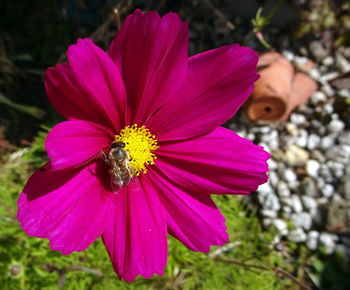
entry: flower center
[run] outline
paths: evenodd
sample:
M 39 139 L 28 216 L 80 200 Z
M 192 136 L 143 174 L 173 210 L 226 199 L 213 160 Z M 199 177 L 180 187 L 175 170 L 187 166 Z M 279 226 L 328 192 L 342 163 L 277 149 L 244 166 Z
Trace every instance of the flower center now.
M 119 141 L 125 143 L 125 149 L 129 152 L 131 159 L 130 164 L 135 171 L 135 175 L 138 176 L 142 173 L 148 172 L 146 166 L 154 164 L 154 159 L 156 159 L 156 155 L 151 152 L 155 150 L 159 147 L 155 138 L 148 129 L 144 126 L 139 127 L 137 124 L 131 126 L 127 126 L 123 129 L 122 129 L 118 135 L 115 135 L 115 142 Z

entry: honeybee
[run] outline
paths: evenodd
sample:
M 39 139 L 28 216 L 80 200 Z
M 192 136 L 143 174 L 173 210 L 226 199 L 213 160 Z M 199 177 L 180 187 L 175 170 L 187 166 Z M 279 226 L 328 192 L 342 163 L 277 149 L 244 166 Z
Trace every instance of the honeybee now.
M 117 193 L 121 187 L 126 186 L 130 183 L 135 175 L 135 171 L 133 167 L 132 167 L 130 163 L 131 157 L 129 153 L 125 148 L 125 143 L 118 141 L 112 143 L 109 150 L 108 155 L 102 151 L 101 152 L 102 159 L 110 166 L 109 172 L 111 175 L 111 184 L 113 192 Z

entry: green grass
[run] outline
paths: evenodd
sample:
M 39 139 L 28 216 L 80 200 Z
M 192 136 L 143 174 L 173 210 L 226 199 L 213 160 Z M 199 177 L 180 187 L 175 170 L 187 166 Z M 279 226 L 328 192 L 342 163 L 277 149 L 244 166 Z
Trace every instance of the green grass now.
M 208 254 L 190 251 L 173 238 L 169 237 L 169 256 L 165 274 L 161 277 L 156 275 L 151 279 L 137 278 L 135 282 L 129 284 L 117 279 L 101 240 L 96 241 L 89 248 L 82 252 L 64 256 L 57 252 L 49 249 L 49 244 L 47 240 L 27 236 L 18 225 L 16 218 L 16 201 L 23 185 L 32 171 L 45 161 L 43 143 L 46 133 L 39 134 L 32 148 L 21 158 L 13 158 L 13 154 L 5 159 L 0 175 L 0 282 L 3 289 L 59 289 L 64 283 L 64 289 L 249 289 L 286 289 L 292 282 L 277 277 L 273 271 L 235 265 L 227 262 L 219 261 Z M 234 246 L 219 257 L 223 260 L 233 260 L 262 266 L 273 269 L 277 267 L 285 268 L 282 257 L 271 248 L 272 232 L 262 230 L 257 217 L 253 214 L 248 212 L 242 204 L 239 197 L 231 196 L 215 196 L 215 201 L 226 217 L 230 241 Z M 211 253 L 221 248 L 213 247 Z

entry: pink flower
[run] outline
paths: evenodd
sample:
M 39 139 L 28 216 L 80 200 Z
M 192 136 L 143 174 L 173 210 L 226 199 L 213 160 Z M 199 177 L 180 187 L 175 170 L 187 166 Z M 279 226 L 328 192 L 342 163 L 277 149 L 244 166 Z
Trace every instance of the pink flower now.
M 45 77 L 45 87 L 51 103 L 68 120 L 55 126 L 47 136 L 46 147 L 50 162 L 32 175 L 21 194 L 18 203 L 18 219 L 27 235 L 50 239 L 51 249 L 60 251 L 65 255 L 75 251 L 82 251 L 101 236 L 109 254 L 116 272 L 121 279 L 132 282 L 138 274 L 148 278 L 155 273 L 162 275 L 167 259 L 167 232 L 175 237 L 191 250 L 208 252 L 211 245 L 222 245 L 228 241 L 224 218 L 211 199 L 210 194 L 247 194 L 266 181 L 268 153 L 229 130 L 218 126 L 230 118 L 244 102 L 252 91 L 254 82 L 258 77 L 256 72 L 257 56 L 253 50 L 237 45 L 230 45 L 204 52 L 188 58 L 188 25 L 181 21 L 177 14 L 169 13 L 162 18 L 155 12 L 142 13 L 138 10 L 127 18 L 121 30 L 113 42 L 107 54 L 87 39 L 79 40 L 77 44 L 69 47 L 67 55 L 69 64 L 61 64 L 47 70 Z M 128 154 L 123 160 L 124 164 L 112 158 L 109 153 L 117 141 L 126 146 L 118 152 Z M 101 151 L 105 151 L 105 157 L 101 159 Z

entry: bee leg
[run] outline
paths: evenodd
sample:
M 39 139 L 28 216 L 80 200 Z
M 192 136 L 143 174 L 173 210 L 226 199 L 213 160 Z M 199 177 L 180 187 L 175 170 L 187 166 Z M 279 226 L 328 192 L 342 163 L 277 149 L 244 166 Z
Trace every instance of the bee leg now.
M 110 162 L 106 154 L 106 153 L 101 150 L 100 152 L 101 154 L 102 159 L 109 165 L 110 165 Z

